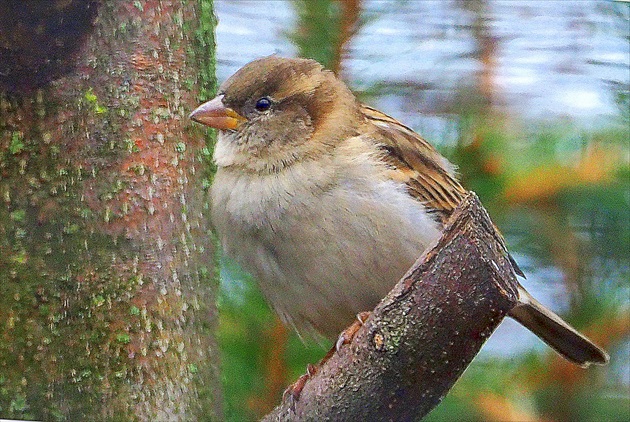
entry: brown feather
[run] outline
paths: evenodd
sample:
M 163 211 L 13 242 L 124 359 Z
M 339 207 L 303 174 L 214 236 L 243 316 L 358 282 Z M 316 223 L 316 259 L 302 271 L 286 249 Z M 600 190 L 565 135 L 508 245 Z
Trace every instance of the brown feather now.
M 372 137 L 377 144 L 378 148 L 384 151 L 382 158 L 390 167 L 390 178 L 405 183 L 411 196 L 422 202 L 430 213 L 434 214 L 437 221 L 445 223 L 450 215 L 467 193 L 456 178 L 454 166 L 443 157 L 425 140 L 411 129 L 389 116 L 368 106 L 362 105 L 361 110 L 368 122 L 373 126 Z
M 454 210 L 469 192 L 458 181 L 454 166 L 445 158 L 439 154 L 435 148 L 414 131 L 393 118 L 375 109 L 365 105 L 361 105 L 361 111 L 368 123 L 375 127 L 372 136 L 378 147 L 384 151 L 382 158 L 390 167 L 389 175 L 392 179 L 406 184 L 409 194 L 425 205 L 427 211 L 439 222 L 445 224 Z M 525 279 L 524 274 L 510 254 L 505 250 L 516 273 Z

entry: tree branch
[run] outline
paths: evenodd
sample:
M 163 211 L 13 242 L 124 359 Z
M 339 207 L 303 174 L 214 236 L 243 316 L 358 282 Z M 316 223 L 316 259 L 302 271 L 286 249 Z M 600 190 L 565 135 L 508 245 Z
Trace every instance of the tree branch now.
M 483 344 L 517 301 L 516 280 L 504 243 L 475 194 L 471 193 L 455 211 L 438 243 L 422 256 L 375 309 L 349 345 L 344 346 L 336 353 L 308 380 L 297 401 L 288 398 L 265 417 L 264 421 L 289 420 L 413 420 L 424 416 L 440 402 L 478 352 Z

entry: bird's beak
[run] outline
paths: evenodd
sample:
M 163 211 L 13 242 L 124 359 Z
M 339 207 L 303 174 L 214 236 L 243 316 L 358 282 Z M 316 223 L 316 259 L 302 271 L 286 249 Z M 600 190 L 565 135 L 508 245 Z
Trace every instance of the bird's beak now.
M 226 107 L 222 101 L 224 96 L 220 95 L 201 105 L 190 114 L 189 118 L 199 123 L 221 130 L 234 130 L 243 122 L 248 120 L 230 108 Z

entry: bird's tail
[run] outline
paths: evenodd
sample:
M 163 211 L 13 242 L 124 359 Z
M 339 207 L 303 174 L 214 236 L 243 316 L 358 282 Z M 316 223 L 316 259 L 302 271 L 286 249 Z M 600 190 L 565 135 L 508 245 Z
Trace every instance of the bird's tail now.
M 519 303 L 510 311 L 509 315 L 534 333 L 557 352 L 568 360 L 582 367 L 587 367 L 591 364 L 604 365 L 610 360 L 606 352 L 565 322 L 557 315 L 542 305 L 527 292 L 524 288 L 519 285 Z

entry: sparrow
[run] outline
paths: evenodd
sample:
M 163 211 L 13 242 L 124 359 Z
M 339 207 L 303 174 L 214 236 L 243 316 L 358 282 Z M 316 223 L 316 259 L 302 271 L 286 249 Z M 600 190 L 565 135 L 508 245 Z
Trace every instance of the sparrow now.
M 219 130 L 213 156 L 217 169 L 211 189 L 211 219 L 224 252 L 258 280 L 263 294 L 284 322 L 303 334 L 321 335 L 333 339 L 363 311 L 373 309 L 430 245 L 439 237 L 448 218 L 468 192 L 458 181 L 456 167 L 413 130 L 386 114 L 359 102 L 344 82 L 314 60 L 272 56 L 255 60 L 245 65 L 221 85 L 215 98 L 199 106 L 190 115 L 191 120 Z M 519 284 L 518 304 L 508 314 L 533 332 L 561 355 L 577 365 L 604 364 L 609 360 L 608 354 L 537 301 Z

